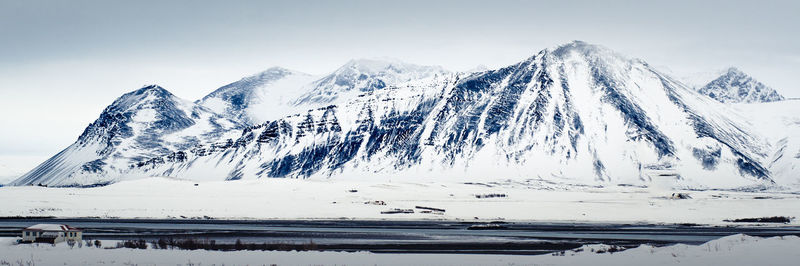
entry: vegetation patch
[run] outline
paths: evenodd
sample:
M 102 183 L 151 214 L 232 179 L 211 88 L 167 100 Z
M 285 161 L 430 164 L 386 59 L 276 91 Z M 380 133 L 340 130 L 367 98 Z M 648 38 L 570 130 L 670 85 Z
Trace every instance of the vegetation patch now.
M 793 218 L 793 217 L 778 216 L 774 216 L 772 217 L 750 218 L 732 219 L 728 219 L 724 220 L 725 222 L 746 223 L 790 223 Z

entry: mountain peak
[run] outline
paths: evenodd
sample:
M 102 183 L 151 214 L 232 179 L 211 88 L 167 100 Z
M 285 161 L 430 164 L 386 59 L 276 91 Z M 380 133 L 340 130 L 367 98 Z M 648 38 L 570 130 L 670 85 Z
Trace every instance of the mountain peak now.
M 125 110 L 133 108 L 137 108 L 136 106 L 142 105 L 150 102 L 173 101 L 177 98 L 172 93 L 160 86 L 156 85 L 147 85 L 141 88 L 124 94 L 115 100 L 113 104 L 107 108 L 107 111 L 113 111 Z
M 729 75 L 739 75 L 748 76 L 744 72 L 739 69 L 735 67 L 730 67 L 724 72 L 727 73 Z
M 219 88 L 205 96 L 197 102 L 202 102 L 212 98 L 223 98 L 227 100 L 230 98 L 236 98 L 233 100 L 240 103 L 237 104 L 242 104 L 240 101 L 250 97 L 254 89 L 285 78 L 292 75 L 297 75 L 308 76 L 308 74 L 302 73 L 278 66 L 274 66 L 257 73 L 243 78 L 235 82 L 226 85 Z
M 745 103 L 770 102 L 784 100 L 784 97 L 771 88 L 753 78 L 747 74 L 735 67 L 729 67 L 727 71 L 698 90 L 702 94 L 706 95 L 718 101 L 725 103 Z
M 620 70 L 625 68 L 635 62 L 647 65 L 644 61 L 626 56 L 604 46 L 576 40 L 556 47 L 543 50 L 536 55 L 529 58 L 528 62 L 542 56 L 552 57 L 557 60 L 567 60 L 575 56 L 580 57 L 589 63 L 594 65 L 603 66 L 602 68 L 615 69 Z
M 117 99 L 113 105 L 117 106 L 122 105 L 128 106 L 143 102 L 154 100 L 160 100 L 176 98 L 173 94 L 164 88 L 158 85 L 152 84 L 154 85 L 147 85 L 141 88 L 124 94 Z
M 558 56 L 562 56 L 567 55 L 572 52 L 576 52 L 582 54 L 610 53 L 614 52 L 603 46 L 577 40 L 571 42 L 557 46 L 556 48 L 552 49 L 553 53 Z
M 573 41 L 557 46 L 556 50 L 557 49 L 565 49 L 584 48 L 596 48 L 599 46 L 584 41 L 578 40 L 573 40 Z
M 160 86 L 155 84 L 150 84 L 152 85 L 146 85 L 138 90 L 132 91 L 136 94 L 149 93 L 153 93 L 161 95 L 171 95 L 171 93 L 167 90 Z
M 303 73 L 278 66 L 274 66 L 269 68 L 265 70 L 243 78 L 238 81 L 228 84 L 214 91 L 208 95 L 203 98 L 213 97 L 220 93 L 224 93 L 230 90 L 231 87 L 235 87 L 244 84 L 249 84 L 253 86 L 259 86 L 282 79 L 288 76 L 297 74 L 298 75 L 309 75 L 304 73 Z
M 263 71 L 248 77 L 243 78 L 243 80 L 246 79 L 250 78 L 267 79 L 278 79 L 284 77 L 293 73 L 297 72 L 283 67 L 278 66 L 274 66 L 267 69 Z

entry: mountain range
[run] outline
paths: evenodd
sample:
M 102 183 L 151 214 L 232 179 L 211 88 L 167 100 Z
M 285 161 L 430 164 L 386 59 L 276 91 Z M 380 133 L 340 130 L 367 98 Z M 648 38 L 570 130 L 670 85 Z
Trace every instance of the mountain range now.
M 464 73 L 450 72 L 439 67 L 414 65 L 393 60 L 353 60 L 328 75 L 314 76 L 282 68 L 273 68 L 222 87 L 194 102 L 183 100 L 153 84 L 122 96 L 106 109 L 73 144 L 18 179 L 11 185 L 90 186 L 149 176 L 166 176 L 195 180 L 230 180 L 263 178 L 364 179 L 384 178 L 436 180 L 440 179 L 471 180 L 475 179 L 534 180 L 573 185 L 647 185 L 655 183 L 692 188 L 772 188 L 798 185 L 794 172 L 794 157 L 794 137 L 766 136 L 765 130 L 727 102 L 763 102 L 783 100 L 772 90 L 734 69 L 697 91 L 637 59 L 632 59 L 601 46 L 577 41 L 541 51 L 515 64 L 498 69 Z

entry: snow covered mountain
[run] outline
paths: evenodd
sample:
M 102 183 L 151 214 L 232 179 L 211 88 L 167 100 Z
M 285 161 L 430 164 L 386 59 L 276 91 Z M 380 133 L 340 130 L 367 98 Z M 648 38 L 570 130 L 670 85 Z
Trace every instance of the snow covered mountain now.
M 784 97 L 779 94 L 773 89 L 754 79 L 736 68 L 731 67 L 727 71 L 698 90 L 702 94 L 706 95 L 723 103 L 743 103 L 766 102 L 771 102 L 784 100 Z
M 199 143 L 204 143 L 222 138 L 234 128 L 242 128 L 239 124 L 226 119 L 205 108 L 179 98 L 157 85 L 151 85 L 123 95 L 116 100 L 102 112 L 99 118 L 89 125 L 73 144 L 11 183 L 13 185 L 40 184 L 62 186 L 75 186 L 105 184 L 122 178 L 121 172 L 137 162 L 176 150 L 187 149 Z
M 771 186 L 776 184 L 766 162 L 772 145 L 730 107 L 705 97 L 638 60 L 628 58 L 602 47 L 577 41 L 552 49 L 547 49 L 517 64 L 491 71 L 455 74 L 434 70 L 406 71 L 394 65 L 374 66 L 356 61 L 317 81 L 295 104 L 317 103 L 329 105 L 246 128 L 234 140 L 218 141 L 152 158 L 130 169 L 125 174 L 143 176 L 171 176 L 192 179 L 247 179 L 267 177 L 308 178 L 453 178 L 466 181 L 473 178 L 532 179 L 571 184 L 647 184 L 661 182 L 696 188 L 714 187 Z M 412 73 L 408 76 L 401 75 L 388 87 L 383 73 Z
M 278 67 L 274 67 L 262 72 L 221 87 L 196 102 L 196 103 L 212 110 L 234 121 L 238 121 L 244 124 L 252 125 L 279 118 L 297 112 L 292 102 L 304 92 L 303 87 L 313 80 L 313 76 L 307 74 Z
M 12 183 L 16 185 L 39 184 L 62 186 L 106 184 L 127 177 L 128 168 L 147 163 L 162 155 L 189 150 L 203 150 L 202 144 L 222 142 L 238 135 L 241 128 L 280 118 L 335 101 L 339 91 L 343 95 L 354 96 L 352 92 L 361 92 L 393 86 L 397 84 L 418 82 L 446 72 L 440 68 L 414 65 L 392 60 L 361 59 L 351 61 L 336 71 L 319 79 L 311 75 L 278 67 L 274 67 L 219 88 L 203 98 L 192 103 L 178 98 L 158 86 L 149 86 L 122 96 L 104 111 L 99 118 L 86 129 L 77 142 Z M 326 100 L 319 99 L 302 102 L 298 100 L 323 91 L 331 97 Z

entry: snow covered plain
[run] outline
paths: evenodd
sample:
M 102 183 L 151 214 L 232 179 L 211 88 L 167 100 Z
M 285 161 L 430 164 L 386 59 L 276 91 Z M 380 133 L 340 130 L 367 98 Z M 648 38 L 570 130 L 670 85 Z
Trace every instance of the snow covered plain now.
M 108 186 L 92 188 L 51 188 L 32 186 L 0 188 L 0 217 L 31 216 L 124 218 L 197 218 L 207 217 L 221 219 L 305 219 L 474 220 L 540 221 L 635 223 L 691 223 L 711 225 L 731 225 L 723 220 L 730 219 L 781 216 L 800 217 L 800 196 L 797 192 L 683 191 L 629 186 L 595 187 L 553 184 L 541 181 L 459 182 L 412 180 L 395 181 L 266 179 L 254 180 L 200 182 L 164 178 L 149 178 L 116 183 Z M 424 206 L 445 209 L 444 213 L 380 214 L 394 208 L 412 209 L 416 206 Z M 671 193 L 688 193 L 692 199 L 670 199 Z M 476 195 L 502 194 L 506 197 L 480 198 Z M 375 201 L 383 201 L 386 205 L 366 204 Z M 799 224 L 795 218 L 790 224 Z
M 196 251 L 174 250 L 104 249 L 93 247 L 70 247 L 63 243 L 55 246 L 42 244 L 41 245 L 15 244 L 15 238 L 0 238 L 0 265 L 184 265 L 392 265 L 796 265 L 800 258 L 797 248 L 800 244 L 800 237 L 794 236 L 765 238 L 753 237 L 739 234 L 718 239 L 699 245 L 677 245 L 662 247 L 656 247 L 645 245 L 619 252 L 608 252 L 610 247 L 605 245 L 590 245 L 562 253 L 535 256 L 442 254 L 379 254 L 364 252 L 321 252 L 317 251 L 297 252 L 273 251 Z

